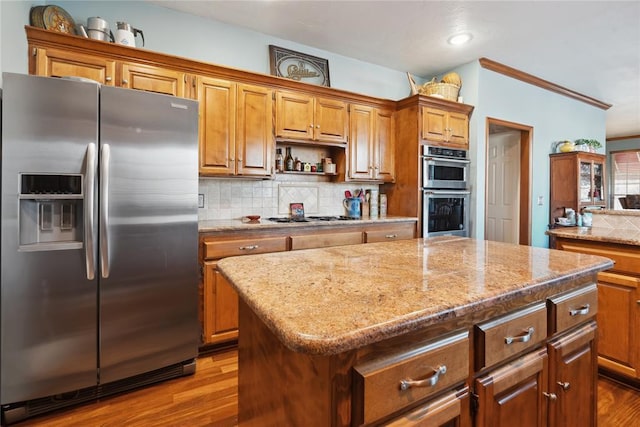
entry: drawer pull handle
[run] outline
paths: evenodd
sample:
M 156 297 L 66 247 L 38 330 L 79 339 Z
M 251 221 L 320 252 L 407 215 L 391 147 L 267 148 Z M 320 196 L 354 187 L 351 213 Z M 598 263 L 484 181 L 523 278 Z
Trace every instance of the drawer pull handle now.
M 386 237 L 385 238 L 389 239 L 393 239 L 397 238 L 397 234 L 388 234 L 384 236 Z
M 259 246 L 257 245 L 250 245 L 246 246 L 242 246 L 238 248 L 241 250 L 254 250 L 259 248 Z
M 529 341 L 533 335 L 534 331 L 535 331 L 534 327 L 529 327 L 523 335 L 521 335 L 513 337 L 505 337 L 505 342 L 507 345 L 511 344 L 515 342 L 520 342 L 525 343 Z
M 560 382 L 560 381 L 556 383 L 564 390 L 569 390 L 570 386 L 570 383 L 568 382 Z
M 439 380 L 440 375 L 446 374 L 447 369 L 445 365 L 441 365 L 434 369 L 434 373 L 428 378 L 423 380 L 400 380 L 400 390 L 403 391 L 407 390 L 412 387 L 434 387 Z
M 581 307 L 577 309 L 571 309 L 569 312 L 570 316 L 583 315 L 589 314 L 590 306 L 589 304 L 586 304 Z
M 551 393 L 543 392 L 542 394 L 551 401 L 556 401 L 557 399 L 557 395 L 555 393 Z

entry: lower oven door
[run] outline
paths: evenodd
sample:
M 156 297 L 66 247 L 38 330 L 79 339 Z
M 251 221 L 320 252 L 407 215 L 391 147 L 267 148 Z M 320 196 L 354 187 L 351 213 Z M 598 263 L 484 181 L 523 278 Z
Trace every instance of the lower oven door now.
M 430 237 L 442 235 L 451 235 L 469 237 L 468 223 L 470 191 L 466 190 L 441 190 L 423 189 L 423 204 L 422 233 L 423 237 Z

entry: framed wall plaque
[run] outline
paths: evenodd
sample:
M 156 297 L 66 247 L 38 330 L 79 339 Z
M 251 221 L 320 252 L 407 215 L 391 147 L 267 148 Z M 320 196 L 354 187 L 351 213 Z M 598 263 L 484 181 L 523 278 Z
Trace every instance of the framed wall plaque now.
M 303 82 L 315 84 L 330 87 L 328 60 L 298 52 L 279 47 L 273 45 L 269 45 L 270 64 L 271 74 L 277 76 Z

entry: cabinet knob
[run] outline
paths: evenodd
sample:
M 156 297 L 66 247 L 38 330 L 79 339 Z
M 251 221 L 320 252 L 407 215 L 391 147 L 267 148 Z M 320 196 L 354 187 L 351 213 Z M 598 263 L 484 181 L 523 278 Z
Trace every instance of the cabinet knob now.
M 556 401 L 557 399 L 557 395 L 555 393 L 551 393 L 543 392 L 542 394 L 551 401 Z
M 316 125 L 316 128 L 319 129 L 320 127 L 320 125 Z
M 312 124 L 310 124 L 309 127 L 312 128 L 315 126 Z
M 569 390 L 570 386 L 570 383 L 568 382 L 564 382 L 558 381 L 557 383 L 564 391 Z
M 105 81 L 109 82 L 112 81 L 112 77 L 108 76 L 106 78 L 105 76 Z
M 128 80 L 127 79 L 123 79 L 122 82 L 123 85 L 127 85 L 128 84 Z

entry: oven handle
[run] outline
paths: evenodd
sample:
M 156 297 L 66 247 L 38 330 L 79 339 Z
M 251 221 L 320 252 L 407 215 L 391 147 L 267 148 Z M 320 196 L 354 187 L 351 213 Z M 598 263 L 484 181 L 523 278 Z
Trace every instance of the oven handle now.
M 462 164 L 469 164 L 471 160 L 467 159 L 460 159 L 446 158 L 442 158 L 423 156 L 423 159 L 429 164 L 441 163 L 441 164 L 445 163 Z
M 423 189 L 425 195 L 448 195 L 457 196 L 470 195 L 470 191 L 466 190 L 441 190 L 427 189 Z

